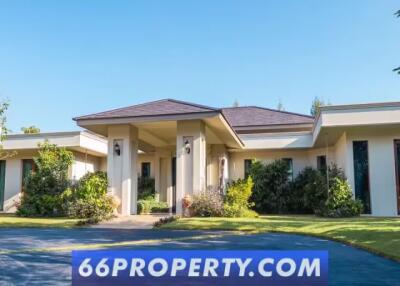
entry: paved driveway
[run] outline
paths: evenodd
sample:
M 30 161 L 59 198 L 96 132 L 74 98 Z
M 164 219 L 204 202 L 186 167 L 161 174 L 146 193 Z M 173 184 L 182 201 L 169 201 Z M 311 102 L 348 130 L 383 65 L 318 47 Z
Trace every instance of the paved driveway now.
M 97 243 L 105 246 L 114 243 L 120 243 L 118 248 L 141 249 L 258 249 L 281 250 L 285 249 L 294 250 L 328 250 L 330 255 L 330 285 L 358 285 L 362 286 L 375 285 L 400 285 L 400 264 L 360 250 L 337 243 L 325 240 L 303 236 L 282 234 L 261 234 L 253 235 L 243 234 L 239 235 L 226 232 L 185 231 L 134 230 L 88 229 L 67 230 L 57 229 L 0 229 L 0 285 L 70 285 L 70 249 L 84 245 Z M 23 249 L 35 249 L 39 252 L 28 252 Z

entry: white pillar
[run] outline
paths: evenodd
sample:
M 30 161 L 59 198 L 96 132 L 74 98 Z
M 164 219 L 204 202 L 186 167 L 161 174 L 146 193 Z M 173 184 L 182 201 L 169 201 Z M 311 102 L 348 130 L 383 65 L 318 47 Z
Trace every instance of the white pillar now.
M 137 214 L 137 171 L 138 137 L 138 131 L 136 127 L 129 125 L 114 125 L 108 127 L 108 158 L 107 167 L 110 192 L 114 195 L 118 197 L 121 203 L 118 210 L 121 215 Z M 117 152 L 118 147 L 120 151 Z
M 205 126 L 201 120 L 189 120 L 187 121 L 177 121 L 177 148 L 176 152 L 177 160 L 177 171 L 176 200 L 177 198 L 176 209 L 177 214 L 182 214 L 182 199 L 186 194 L 191 195 L 206 190 L 206 149 Z
M 156 149 L 156 151 L 154 155 L 154 172 L 155 190 L 155 197 L 158 202 L 160 200 L 161 184 L 161 179 L 160 177 L 161 173 L 160 158 L 159 153 Z

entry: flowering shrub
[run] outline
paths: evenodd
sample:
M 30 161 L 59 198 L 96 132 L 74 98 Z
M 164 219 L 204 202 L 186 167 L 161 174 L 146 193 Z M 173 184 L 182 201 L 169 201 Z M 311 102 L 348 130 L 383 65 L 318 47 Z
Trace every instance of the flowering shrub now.
M 190 208 L 190 213 L 192 216 L 203 217 L 219 217 L 223 216 L 223 199 L 219 192 L 212 190 L 207 190 L 194 195 L 192 204 Z

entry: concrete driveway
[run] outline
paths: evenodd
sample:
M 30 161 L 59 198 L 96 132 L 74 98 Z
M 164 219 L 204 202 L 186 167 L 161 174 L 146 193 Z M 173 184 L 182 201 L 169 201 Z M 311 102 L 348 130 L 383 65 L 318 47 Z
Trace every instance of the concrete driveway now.
M 185 231 L 102 229 L 85 228 L 81 229 L 27 229 L 0 229 L 0 285 L 70 285 L 70 259 L 70 250 L 94 244 L 104 247 L 117 244 L 117 248 L 121 249 L 258 249 L 281 250 L 328 250 L 330 255 L 329 274 L 330 285 L 358 285 L 362 286 L 375 285 L 400 285 L 400 263 L 385 259 L 376 255 L 331 241 L 303 236 L 283 234 L 259 234 L 255 235 L 243 234 L 235 234 L 226 232 Z M 26 251 L 34 248 L 34 252 Z

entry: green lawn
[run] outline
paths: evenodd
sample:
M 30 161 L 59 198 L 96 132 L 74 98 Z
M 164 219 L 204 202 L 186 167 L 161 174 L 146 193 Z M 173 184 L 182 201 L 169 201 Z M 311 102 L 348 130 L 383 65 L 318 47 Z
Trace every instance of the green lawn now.
M 0 214 L 0 228 L 9 227 L 49 227 L 66 228 L 70 228 L 76 226 L 78 219 L 58 218 L 28 218 L 18 217 L 12 214 Z
M 265 232 L 277 232 L 302 234 L 326 238 L 334 240 L 365 249 L 378 254 L 400 261 L 400 218 L 376 218 L 368 217 L 346 218 L 335 219 L 310 216 L 263 216 L 255 219 L 241 218 L 186 218 L 167 224 L 161 226 L 162 229 L 206 230 L 229 230 L 242 231 Z

